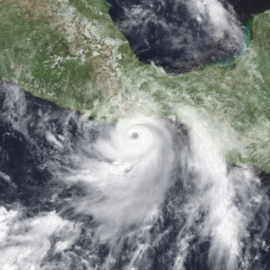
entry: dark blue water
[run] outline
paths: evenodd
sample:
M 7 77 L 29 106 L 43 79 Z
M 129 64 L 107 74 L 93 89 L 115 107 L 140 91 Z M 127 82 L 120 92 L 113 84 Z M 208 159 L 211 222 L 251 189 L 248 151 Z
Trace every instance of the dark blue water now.
M 230 0 L 226 1 L 221 1 L 227 5 L 231 5 L 235 11 L 240 20 L 244 23 L 245 23 L 253 16 L 255 16 L 265 11 L 270 9 L 270 5 L 269 1 L 265 0 L 257 0 L 259 1 L 251 0 Z
M 151 0 L 147 1 L 137 0 L 108 0 L 107 2 L 111 5 L 109 12 L 112 20 L 118 29 L 122 32 L 129 42 L 132 51 L 142 63 L 153 64 L 163 68 L 167 73 L 176 74 L 204 68 L 207 65 L 218 63 L 228 63 L 242 54 L 246 41 L 245 34 L 245 28 L 249 20 L 254 16 L 270 8 L 270 2 L 267 0 L 206 0 L 202 1 L 194 0 L 187 1 L 181 0 Z

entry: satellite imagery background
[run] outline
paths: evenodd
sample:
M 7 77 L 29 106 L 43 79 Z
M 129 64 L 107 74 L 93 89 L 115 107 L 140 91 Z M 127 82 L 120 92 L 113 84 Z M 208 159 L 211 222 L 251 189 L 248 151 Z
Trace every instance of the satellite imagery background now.
M 269 137 L 270 119 L 270 2 L 265 0 L 125 0 L 64 0 L 0 0 L 0 255 L 0 270 L 103 269 L 152 270 L 232 270 L 245 269 L 268 270 L 270 266 L 270 189 L 270 141 Z

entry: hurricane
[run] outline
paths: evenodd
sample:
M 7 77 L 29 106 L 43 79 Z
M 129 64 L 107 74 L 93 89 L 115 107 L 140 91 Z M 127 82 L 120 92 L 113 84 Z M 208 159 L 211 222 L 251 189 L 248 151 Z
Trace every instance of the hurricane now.
M 101 235 L 109 235 L 134 226 L 141 226 L 145 225 L 152 220 L 158 211 L 158 207 L 162 202 L 168 189 L 172 184 L 171 178 L 172 168 L 174 157 L 172 139 L 168 131 L 163 130 L 165 125 L 162 120 L 142 119 L 139 118 L 135 119 L 126 119 L 119 124 L 119 126 L 109 128 L 105 135 L 102 134 L 100 138 L 92 145 L 82 144 L 82 149 L 77 150 L 76 155 L 71 156 L 76 168 L 68 170 L 66 174 L 59 176 L 59 180 L 66 181 L 71 184 L 81 182 L 85 187 L 88 195 L 75 202 L 75 207 L 76 211 L 93 215 L 94 221 L 100 223 L 105 231 Z

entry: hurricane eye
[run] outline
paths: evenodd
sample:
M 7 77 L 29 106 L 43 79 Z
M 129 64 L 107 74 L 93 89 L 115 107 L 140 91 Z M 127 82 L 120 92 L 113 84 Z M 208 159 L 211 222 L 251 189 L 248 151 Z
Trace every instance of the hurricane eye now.
M 139 134 L 135 132 L 134 131 L 131 135 L 131 136 L 133 139 L 137 139 L 139 136 Z

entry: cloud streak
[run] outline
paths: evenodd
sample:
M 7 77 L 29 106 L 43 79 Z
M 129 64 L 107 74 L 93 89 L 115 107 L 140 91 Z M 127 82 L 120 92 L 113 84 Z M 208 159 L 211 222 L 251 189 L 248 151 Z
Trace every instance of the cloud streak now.
M 249 1 L 193 0 L 188 1 L 182 0 L 177 0 L 163 1 L 157 0 L 143 1 L 139 0 L 135 1 L 108 0 L 111 6 L 109 11 L 112 19 L 116 26 L 125 36 L 128 40 L 133 52 L 143 63 L 154 64 L 163 68 L 167 72 L 171 74 L 175 74 L 203 68 L 207 65 L 223 62 L 230 62 L 240 55 L 245 49 L 245 28 L 247 21 L 255 13 L 263 8 L 258 9 L 255 2 Z

